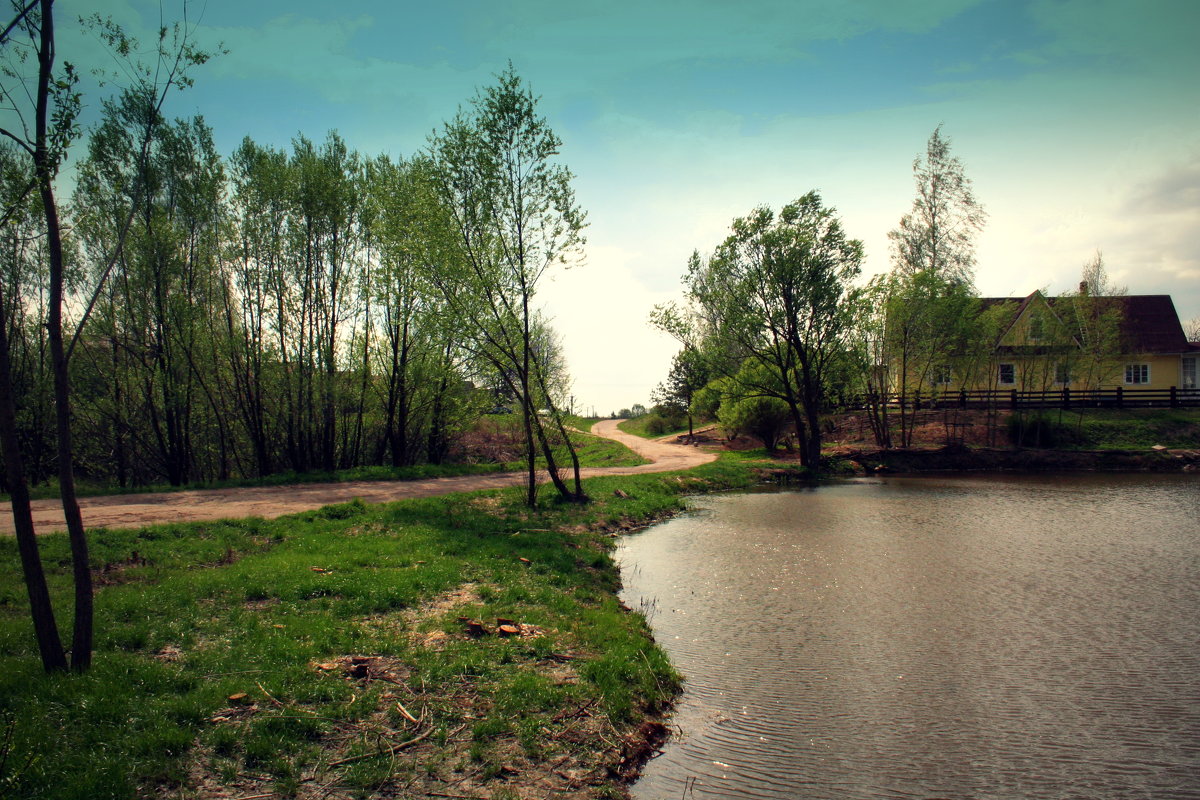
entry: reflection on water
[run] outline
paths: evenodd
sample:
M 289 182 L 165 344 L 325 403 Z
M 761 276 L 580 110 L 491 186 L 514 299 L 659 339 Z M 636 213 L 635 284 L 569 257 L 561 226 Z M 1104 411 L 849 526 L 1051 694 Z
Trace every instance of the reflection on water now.
M 1200 798 L 1200 480 L 1195 476 L 1110 476 L 863 479 L 801 492 L 742 494 L 700 498 L 695 513 L 627 538 L 620 549 L 628 605 L 654 604 L 653 629 L 688 682 L 672 722 L 683 731 L 633 789 L 637 798 Z

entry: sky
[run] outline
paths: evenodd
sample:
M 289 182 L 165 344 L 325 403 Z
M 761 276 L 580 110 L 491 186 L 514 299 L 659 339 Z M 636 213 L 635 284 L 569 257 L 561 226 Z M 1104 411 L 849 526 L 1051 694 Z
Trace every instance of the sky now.
M 985 296 L 1024 296 L 1037 289 L 1056 294 L 1076 287 L 1082 266 L 1100 250 L 1112 281 L 1136 294 L 1171 294 L 1183 320 L 1200 317 L 1200 4 L 1187 0 L 710 0 L 413 1 L 211 0 L 187 5 L 186 16 L 201 47 L 228 50 L 193 72 L 195 86 L 170 98 L 170 117 L 204 116 L 225 155 L 248 136 L 262 144 L 286 147 L 298 133 L 319 141 L 332 129 L 363 155 L 411 156 L 510 61 L 539 97 L 539 110 L 563 141 L 560 160 L 573 171 L 577 200 L 589 215 L 582 261 L 548 275 L 537 296 L 563 340 L 578 410 L 603 414 L 645 402 L 666 374 L 677 344 L 647 324 L 653 306 L 683 297 L 681 279 L 693 250 L 706 254 L 728 234 L 731 221 L 763 204 L 776 208 L 814 189 L 837 210 L 849 235 L 865 244 L 864 277 L 890 269 L 887 233 L 912 206 L 912 163 L 940 124 L 989 216 L 976 245 L 976 287 Z M 112 63 L 97 38 L 82 31 L 75 17 L 99 12 L 148 42 L 161 23 L 182 19 L 184 5 L 170 0 L 59 0 L 59 55 L 84 69 Z M 89 77 L 83 86 L 91 120 L 105 91 Z

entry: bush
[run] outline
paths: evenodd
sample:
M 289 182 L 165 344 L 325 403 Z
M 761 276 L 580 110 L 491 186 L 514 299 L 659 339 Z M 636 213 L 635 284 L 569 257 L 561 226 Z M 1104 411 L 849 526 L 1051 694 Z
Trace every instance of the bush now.
M 1012 445 L 1039 448 L 1062 448 L 1076 445 L 1079 438 L 1074 427 L 1064 423 L 1048 414 L 1042 413 L 1027 415 L 1014 413 L 1008 420 L 1008 436 Z
M 728 398 L 721 404 L 717 417 L 732 439 L 741 432 L 748 433 L 760 439 L 768 452 L 773 451 L 783 435 L 790 419 L 789 408 L 783 401 L 769 397 L 749 397 L 740 399 Z

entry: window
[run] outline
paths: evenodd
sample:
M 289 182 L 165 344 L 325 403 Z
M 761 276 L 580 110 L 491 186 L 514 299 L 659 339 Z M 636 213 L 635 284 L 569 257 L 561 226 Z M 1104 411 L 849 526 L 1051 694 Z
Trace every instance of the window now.
M 1125 384 L 1146 384 L 1150 383 L 1150 369 L 1149 364 L 1127 364 L 1125 368 Z
M 1034 342 L 1043 340 L 1045 337 L 1045 320 L 1043 314 L 1038 311 L 1032 311 L 1028 323 L 1027 334 L 1028 340 Z
M 937 365 L 934 369 L 934 383 L 938 385 L 947 385 L 952 383 L 952 369 L 950 365 Z
M 1063 385 L 1069 384 L 1071 381 L 1071 375 L 1069 365 L 1065 363 L 1058 363 L 1055 368 L 1055 375 L 1054 380 L 1056 384 Z
M 1015 376 L 1015 365 L 1010 363 L 1000 363 L 999 368 L 998 383 L 1001 385 L 1013 385 L 1016 383 Z
M 1197 359 L 1194 357 L 1182 357 L 1182 363 L 1181 386 L 1185 389 L 1197 389 L 1197 374 L 1196 363 Z

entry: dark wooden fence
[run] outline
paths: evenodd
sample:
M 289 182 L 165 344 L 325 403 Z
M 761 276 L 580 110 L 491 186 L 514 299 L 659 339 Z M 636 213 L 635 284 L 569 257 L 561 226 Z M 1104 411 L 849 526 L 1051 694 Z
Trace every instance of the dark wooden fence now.
M 1098 408 L 1161 408 L 1200 407 L 1200 389 L 1181 389 L 1173 386 L 1165 389 L 1133 389 L 1120 387 L 1082 390 L 1066 388 L 1047 391 L 993 390 L 951 391 L 928 394 L 891 395 L 886 399 L 889 405 L 905 408 L 927 409 L 942 408 L 993 408 L 1024 409 L 1059 408 L 1063 409 Z M 864 399 L 878 401 L 878 397 Z

